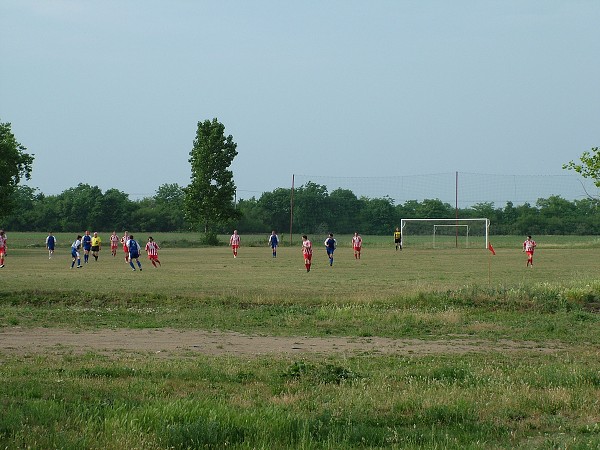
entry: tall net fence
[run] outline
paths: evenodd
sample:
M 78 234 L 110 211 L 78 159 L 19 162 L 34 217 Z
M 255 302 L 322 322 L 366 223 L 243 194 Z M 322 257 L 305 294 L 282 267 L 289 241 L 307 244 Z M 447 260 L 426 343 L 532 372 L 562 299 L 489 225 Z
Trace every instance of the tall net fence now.
M 491 203 L 500 208 L 510 201 L 515 205 L 527 203 L 535 204 L 538 199 L 559 196 L 570 201 L 579 200 L 593 196 L 598 196 L 599 192 L 592 182 L 574 174 L 550 175 L 509 175 L 451 172 L 445 173 L 380 177 L 346 177 L 294 174 L 294 184 L 296 188 L 310 182 L 326 186 L 329 193 L 337 189 L 349 190 L 359 197 L 376 198 L 390 197 L 397 205 L 413 200 L 437 199 L 454 206 L 456 202 L 459 208 L 466 208 L 478 203 Z

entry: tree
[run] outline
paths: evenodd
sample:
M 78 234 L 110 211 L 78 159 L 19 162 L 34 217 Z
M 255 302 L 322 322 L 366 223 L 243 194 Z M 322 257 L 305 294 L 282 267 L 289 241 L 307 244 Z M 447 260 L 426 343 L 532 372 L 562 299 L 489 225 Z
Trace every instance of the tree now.
M 392 199 L 388 197 L 370 199 L 362 198 L 365 203 L 360 213 L 363 226 L 361 228 L 367 234 L 385 234 L 391 232 L 398 221 L 396 217 L 396 211 Z
M 276 230 L 279 233 L 289 230 L 290 226 L 291 198 L 291 189 L 287 188 L 278 188 L 270 192 L 263 193 L 257 203 L 261 210 L 263 216 L 263 220 L 266 224 L 266 229 Z
M 11 196 L 10 202 L 14 208 L 12 213 L 3 218 L 4 226 L 8 228 L 12 231 L 33 231 L 41 223 L 38 219 L 39 211 L 38 200 L 42 195 L 37 196 L 35 187 L 21 186 L 16 186 Z
M 330 193 L 329 200 L 331 215 L 331 227 L 338 233 L 352 233 L 358 231 L 360 224 L 357 223 L 363 204 L 351 190 L 339 188 Z
M 304 185 L 296 189 L 294 193 L 294 221 L 293 228 L 303 233 L 315 233 L 324 234 L 330 232 L 330 212 L 327 207 L 328 197 L 327 187 L 309 181 Z
M 11 123 L 0 123 L 0 206 L 0 215 L 8 214 L 15 205 L 11 201 L 12 195 L 22 178 L 30 179 L 34 156 L 24 153 L 27 149 L 17 141 L 11 130 Z
M 233 173 L 228 169 L 237 154 L 236 145 L 231 135 L 224 137 L 224 126 L 215 117 L 212 121 L 206 120 L 197 124 L 197 131 L 189 161 L 191 165 L 191 182 L 185 189 L 185 209 L 188 221 L 197 228 L 203 228 L 208 242 L 214 242 L 216 238 L 215 227 L 240 216 L 236 209 L 233 201 L 236 189 L 233 179 Z
M 577 164 L 573 161 L 571 161 L 567 164 L 563 164 L 562 169 L 573 170 L 581 175 L 585 178 L 588 178 L 593 180 L 596 187 L 600 188 L 600 147 L 591 148 L 591 151 L 584 151 L 580 158 L 581 164 Z
M 159 217 L 159 226 L 155 231 L 175 231 L 184 229 L 184 218 L 182 212 L 184 208 L 184 200 L 185 196 L 184 189 L 176 183 L 171 184 L 164 184 L 159 187 L 154 197 L 156 209 L 156 213 Z
M 243 233 L 266 233 L 270 226 L 270 225 L 264 222 L 265 216 L 264 212 L 254 197 L 247 200 L 239 199 L 237 206 L 241 214 L 241 218 L 236 226 L 238 230 Z
M 68 189 L 57 196 L 57 211 L 60 218 L 61 226 L 62 230 L 94 230 L 98 229 L 102 222 L 103 213 L 102 206 L 103 195 L 101 189 L 97 186 L 90 186 L 89 184 L 79 183 L 77 187 Z
M 100 223 L 96 224 L 95 229 L 109 231 L 124 230 L 131 229 L 136 223 L 132 217 L 137 207 L 136 203 L 130 200 L 128 194 L 113 188 L 105 191 L 102 197 L 101 204 L 102 213 L 100 219 Z

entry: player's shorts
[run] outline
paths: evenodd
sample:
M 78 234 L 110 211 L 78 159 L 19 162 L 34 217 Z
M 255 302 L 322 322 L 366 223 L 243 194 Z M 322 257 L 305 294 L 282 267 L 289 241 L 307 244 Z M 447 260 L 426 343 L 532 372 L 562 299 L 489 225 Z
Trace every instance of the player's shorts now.
M 73 258 L 79 258 L 79 253 L 76 249 L 72 248 L 71 254 Z
M 313 260 L 312 259 L 312 254 L 308 253 L 310 254 L 304 254 L 304 259 L 308 260 L 309 261 Z
M 6 252 L 6 251 L 5 247 L 1 247 L 3 248 L 0 248 L 0 255 L 4 256 Z
M 100 250 L 100 246 L 92 246 L 91 249 L 94 252 L 98 252 Z
M 129 256 L 130 260 L 133 259 L 138 259 L 140 255 L 139 254 L 138 252 L 132 252 L 128 254 L 130 255 Z
M 240 245 L 239 247 L 239 244 L 234 244 L 230 247 L 232 247 L 232 249 L 239 249 Z
M 395 238 L 394 242 L 399 244 L 400 242 L 401 244 L 401 238 Z
M 158 255 L 148 255 L 148 259 L 152 261 L 157 261 L 158 259 Z
M 111 244 L 111 250 L 114 250 L 118 248 L 118 245 L 116 244 Z
M 527 250 L 526 253 L 527 255 L 532 256 L 534 253 L 534 251 L 532 250 Z
M 361 247 L 359 246 L 360 247 L 355 246 L 354 249 L 354 251 L 360 252 L 361 251 Z
M 123 245 L 123 250 L 125 253 L 129 253 L 129 250 L 127 246 L 125 245 Z
M 327 248 L 326 250 L 328 255 L 333 255 L 335 249 Z
M 83 248 L 85 251 L 90 251 L 92 247 L 90 246 L 92 245 L 84 245 Z

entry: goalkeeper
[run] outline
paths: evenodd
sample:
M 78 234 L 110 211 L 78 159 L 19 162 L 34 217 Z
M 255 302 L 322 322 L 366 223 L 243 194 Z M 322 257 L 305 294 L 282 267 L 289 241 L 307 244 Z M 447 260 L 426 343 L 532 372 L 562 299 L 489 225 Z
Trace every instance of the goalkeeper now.
M 394 237 L 395 247 L 397 251 L 399 249 L 402 250 L 402 236 L 399 228 L 397 226 L 394 233 Z

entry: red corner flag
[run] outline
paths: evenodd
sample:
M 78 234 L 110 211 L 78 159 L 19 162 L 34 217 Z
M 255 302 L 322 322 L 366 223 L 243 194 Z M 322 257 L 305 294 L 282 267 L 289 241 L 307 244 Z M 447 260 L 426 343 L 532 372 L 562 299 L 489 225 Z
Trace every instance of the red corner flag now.
M 496 253 L 491 243 L 488 244 L 488 248 L 492 253 L 494 256 Z

